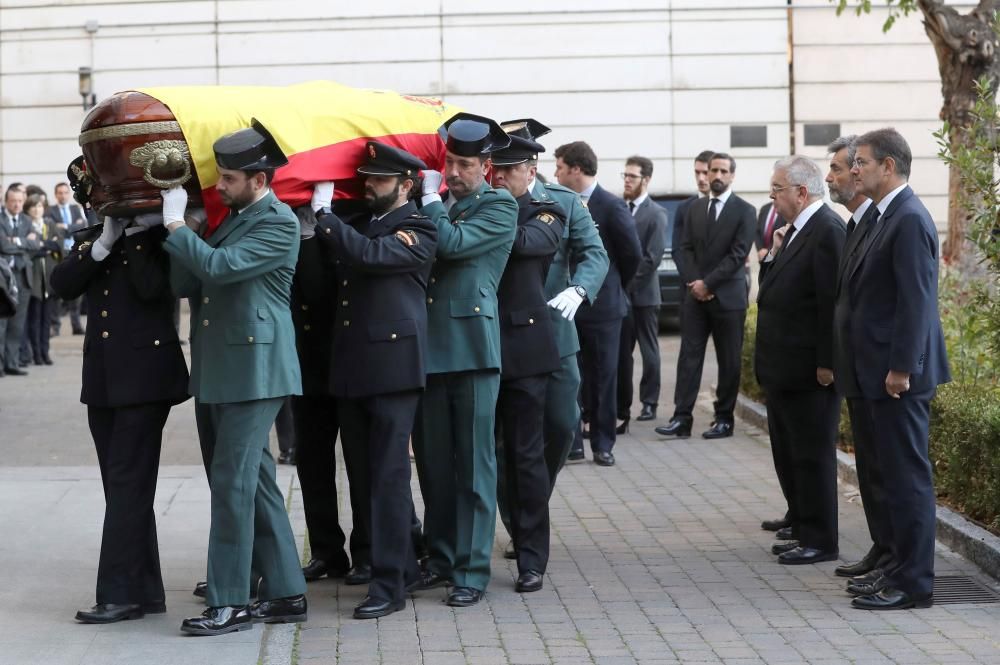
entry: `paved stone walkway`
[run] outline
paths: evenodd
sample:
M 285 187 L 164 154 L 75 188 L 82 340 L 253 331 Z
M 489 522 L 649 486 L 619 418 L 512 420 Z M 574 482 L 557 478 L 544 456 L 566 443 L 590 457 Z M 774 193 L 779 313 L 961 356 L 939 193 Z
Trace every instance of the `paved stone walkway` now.
M 925 610 L 878 614 L 853 611 L 832 563 L 800 567 L 780 567 L 769 552 L 772 537 L 759 529 L 760 519 L 777 517 L 782 509 L 765 435 L 740 423 L 735 437 L 720 442 L 659 440 L 649 424 L 637 424 L 616 446 L 617 467 L 606 469 L 585 461 L 565 468 L 552 501 L 552 554 L 544 590 L 533 594 L 513 593 L 514 565 L 499 556 L 507 539 L 500 526 L 496 542 L 493 579 L 485 601 L 475 608 L 455 609 L 444 606 L 442 589 L 422 593 L 403 611 L 378 621 L 353 621 L 351 611 L 365 590 L 325 580 L 309 585 L 310 621 L 300 627 L 276 627 L 214 638 L 185 638 L 177 631 L 181 618 L 201 611 L 189 588 L 203 573 L 208 527 L 208 499 L 189 402 L 171 414 L 156 502 L 169 614 L 107 626 L 81 626 L 72 621 L 73 611 L 92 602 L 103 497 L 83 408 L 78 404 L 80 337 L 56 338 L 56 367 L 33 369 L 30 378 L 0 378 L 0 571 L 0 665 L 213 664 L 451 664 L 798 663 L 1000 663 L 1000 605 L 941 605 Z M 841 552 L 848 561 L 860 557 L 869 546 L 859 501 L 851 487 L 841 486 Z M 663 423 L 668 415 L 678 337 L 661 337 L 664 361 Z M 304 538 L 301 498 L 291 469 L 281 467 L 280 482 L 289 492 L 293 527 Z M 939 547 L 938 574 L 981 574 L 961 558 Z M 709 421 L 705 403 L 697 414 L 696 431 Z M 714 378 L 714 369 L 706 366 L 705 387 Z

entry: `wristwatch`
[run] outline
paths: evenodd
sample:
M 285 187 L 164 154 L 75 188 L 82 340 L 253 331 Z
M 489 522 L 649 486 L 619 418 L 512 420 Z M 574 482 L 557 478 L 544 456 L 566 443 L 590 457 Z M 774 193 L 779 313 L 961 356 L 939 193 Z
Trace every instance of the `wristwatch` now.
M 580 297 L 586 299 L 587 297 L 587 292 L 585 288 L 579 285 L 571 285 L 572 287 Z

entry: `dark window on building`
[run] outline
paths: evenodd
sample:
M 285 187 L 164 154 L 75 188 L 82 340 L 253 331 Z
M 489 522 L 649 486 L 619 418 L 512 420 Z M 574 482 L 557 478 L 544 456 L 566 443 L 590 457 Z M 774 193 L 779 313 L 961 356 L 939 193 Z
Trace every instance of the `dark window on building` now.
M 767 147 L 767 127 L 764 125 L 751 125 L 746 126 L 730 126 L 730 146 L 734 148 L 741 147 Z
M 808 124 L 804 124 L 804 144 L 808 146 L 826 146 L 837 138 L 841 136 L 840 123 L 820 123 Z

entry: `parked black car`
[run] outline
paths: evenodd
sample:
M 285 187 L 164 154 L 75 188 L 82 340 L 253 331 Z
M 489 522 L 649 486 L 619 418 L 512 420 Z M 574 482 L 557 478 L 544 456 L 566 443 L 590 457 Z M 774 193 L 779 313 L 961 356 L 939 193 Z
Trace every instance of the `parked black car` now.
M 678 315 L 684 290 L 678 270 L 673 258 L 672 235 L 677 209 L 684 200 L 690 198 L 694 194 L 674 194 L 656 195 L 650 196 L 654 201 L 666 209 L 668 218 L 665 243 L 665 250 L 658 269 L 658 276 L 662 302 L 659 312 L 660 325 L 662 327 L 675 320 Z

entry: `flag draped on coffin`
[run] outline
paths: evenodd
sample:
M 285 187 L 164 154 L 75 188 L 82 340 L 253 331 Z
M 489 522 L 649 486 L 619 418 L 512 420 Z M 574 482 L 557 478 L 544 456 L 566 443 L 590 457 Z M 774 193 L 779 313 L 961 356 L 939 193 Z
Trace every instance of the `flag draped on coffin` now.
M 289 160 L 289 164 L 277 170 L 271 187 L 278 198 L 292 207 L 309 204 L 315 182 L 332 180 L 336 182 L 336 198 L 363 198 L 363 188 L 354 171 L 363 161 L 366 140 L 376 140 L 406 150 L 420 158 L 432 169 L 439 170 L 443 167 L 445 148 L 439 131 L 443 123 L 462 109 L 433 98 L 408 96 L 389 91 L 353 88 L 328 81 L 317 81 L 282 87 L 246 86 L 189 86 L 143 88 L 137 90 L 157 99 L 170 109 L 184 134 L 200 185 L 208 219 L 209 233 L 218 226 L 228 212 L 215 189 L 218 176 L 212 145 L 221 136 L 249 126 L 252 118 L 256 118 L 272 133 Z

